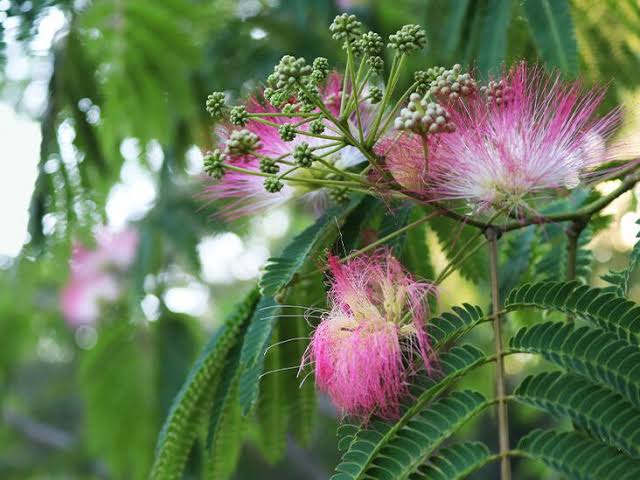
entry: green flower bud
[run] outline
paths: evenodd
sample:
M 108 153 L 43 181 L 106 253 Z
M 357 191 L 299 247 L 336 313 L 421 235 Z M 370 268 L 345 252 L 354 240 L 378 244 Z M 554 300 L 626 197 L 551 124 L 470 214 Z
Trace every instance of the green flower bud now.
M 292 155 L 297 165 L 301 167 L 306 168 L 310 167 L 315 159 L 315 157 L 308 143 L 304 142 L 295 147 Z
M 414 79 L 417 83 L 415 91 L 422 95 L 426 94 L 429 90 L 432 84 L 436 79 L 440 75 L 445 71 L 444 67 L 433 67 L 423 71 L 418 71 L 414 72 Z
M 232 132 L 226 143 L 226 147 L 229 154 L 234 155 L 244 155 L 253 153 L 260 148 L 262 144 L 258 136 L 254 133 L 245 129 L 243 130 L 236 130 Z
M 270 193 L 276 193 L 280 191 L 281 191 L 284 186 L 284 185 L 277 177 L 273 176 L 274 177 L 269 177 L 265 178 L 264 183 L 265 190 Z
M 372 56 L 374 57 L 368 57 L 366 61 L 367 64 L 375 73 L 380 74 L 383 72 L 384 68 L 384 61 L 381 57 L 377 56 Z
M 455 130 L 455 126 L 451 121 L 450 116 L 446 109 L 437 103 L 429 102 L 417 93 L 411 93 L 408 106 L 402 109 L 399 116 L 395 120 L 394 127 L 399 130 L 407 130 L 421 135 L 451 132 Z
M 384 46 L 384 43 L 381 36 L 375 32 L 371 31 L 362 35 L 362 36 L 358 42 L 366 55 L 372 57 L 380 55 Z
M 318 118 L 310 123 L 309 131 L 314 134 L 320 135 L 321 134 L 325 131 L 325 125 L 322 118 Z
M 221 119 L 223 115 L 223 111 L 225 106 L 225 94 L 222 92 L 214 92 L 207 96 L 206 105 L 206 109 L 209 114 L 215 119 Z
M 293 124 L 287 123 L 279 126 L 279 134 L 282 140 L 286 142 L 289 142 L 295 139 L 296 135 L 296 128 Z
M 381 89 L 379 87 L 375 86 L 371 86 L 369 89 L 369 93 L 368 97 L 370 101 L 372 104 L 376 104 L 381 102 L 383 97 L 383 93 Z
M 209 152 L 204 158 L 204 171 L 210 176 L 217 179 L 221 179 L 225 173 L 225 169 L 223 163 L 224 157 L 220 151 L 217 149 L 212 152 Z
M 362 24 L 358 21 L 356 16 L 343 13 L 343 14 L 336 16 L 329 28 L 334 39 L 338 41 L 351 41 L 355 40 L 360 36 Z
M 243 127 L 247 124 L 248 120 L 248 113 L 245 106 L 236 106 L 231 109 L 230 114 L 230 122 L 235 125 Z
M 280 169 L 279 165 L 277 164 L 275 160 L 267 157 L 260 158 L 260 163 L 259 168 L 261 172 L 271 174 L 277 174 Z
M 344 204 L 348 202 L 350 198 L 348 188 L 344 187 L 339 187 L 337 188 L 333 188 L 329 189 L 329 197 L 334 201 L 339 204 Z
M 328 60 L 323 57 L 318 57 L 314 59 L 312 66 L 313 70 L 311 75 L 314 83 L 318 83 L 326 78 L 328 74 L 330 69 Z
M 401 53 L 410 54 L 425 47 L 427 42 L 426 32 L 421 26 L 411 24 L 413 25 L 405 25 L 397 32 L 389 36 L 389 40 L 388 47 L 397 50 Z
M 440 72 L 432 82 L 429 91 L 432 95 L 437 97 L 442 101 L 454 101 L 461 97 L 466 97 L 474 94 L 477 90 L 477 85 L 475 81 L 469 73 L 462 73 L 461 65 L 457 64 L 449 70 L 444 70 Z
M 288 89 L 295 85 L 298 82 L 309 76 L 312 72 L 312 67 L 306 64 L 306 60 L 303 58 L 297 58 L 290 55 L 284 55 L 274 70 L 275 77 L 270 76 L 269 82 L 272 87 L 274 86 L 278 90 Z

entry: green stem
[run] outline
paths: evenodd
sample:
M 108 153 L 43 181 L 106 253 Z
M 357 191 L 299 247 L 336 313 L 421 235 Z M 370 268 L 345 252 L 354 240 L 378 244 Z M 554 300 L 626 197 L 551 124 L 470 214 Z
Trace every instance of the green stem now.
M 494 335 L 494 341 L 496 360 L 496 394 L 497 398 L 499 447 L 499 452 L 502 456 L 501 461 L 501 480 L 511 480 L 511 468 L 509 458 L 507 454 L 509 451 L 509 437 L 508 414 L 507 405 L 505 397 L 505 387 L 502 336 L 502 331 L 500 311 L 499 279 L 498 266 L 498 233 L 493 228 L 489 228 L 485 231 L 485 235 L 489 244 L 490 268 L 490 275 L 492 296 L 492 300 Z
M 398 72 L 405 58 L 405 54 L 400 55 L 396 54 L 393 61 L 389 76 L 389 80 L 383 96 L 383 99 L 380 105 L 368 136 L 367 139 L 367 144 L 372 143 L 377 138 L 376 135 L 378 128 L 380 124 L 386 108 L 391 96 L 397 82 Z

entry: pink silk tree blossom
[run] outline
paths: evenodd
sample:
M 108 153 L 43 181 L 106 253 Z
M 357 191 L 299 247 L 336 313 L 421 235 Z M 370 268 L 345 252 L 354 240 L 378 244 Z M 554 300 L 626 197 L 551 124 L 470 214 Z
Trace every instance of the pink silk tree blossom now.
M 223 177 L 206 186 L 202 198 L 211 201 L 226 201 L 219 214 L 223 219 L 232 220 L 250 215 L 279 206 L 294 198 L 302 198 L 312 204 L 316 210 L 325 203 L 324 196 L 304 184 L 295 182 L 285 182 L 281 191 L 272 193 L 265 191 L 264 178 L 246 173 L 229 170 Z M 299 117 L 267 116 L 261 117 L 274 125 L 267 125 L 254 119 L 249 120 L 245 128 L 259 137 L 261 141 L 260 147 L 256 150 L 257 154 L 272 158 L 277 158 L 290 153 L 303 142 L 314 148 L 327 146 L 325 150 L 316 150 L 319 155 L 330 151 L 336 141 L 299 134 L 291 141 L 285 141 L 281 138 L 278 127 L 285 124 L 296 124 L 304 120 Z M 333 115 L 339 115 L 342 86 L 342 77 L 334 72 L 328 76 L 326 84 L 320 91 L 322 101 Z M 365 157 L 355 147 L 347 146 L 325 159 L 341 170 L 366 161 Z M 249 113 L 278 114 L 280 110 L 268 104 L 265 100 L 253 97 L 245 104 Z M 259 172 L 260 160 L 254 155 L 232 156 L 230 162 L 235 166 Z M 217 131 L 222 151 L 231 133 L 230 128 L 221 128 Z M 361 113 L 362 122 L 365 129 L 371 121 L 372 113 L 365 107 Z M 338 135 L 334 125 L 325 119 L 325 135 Z M 303 176 L 310 177 L 314 174 L 307 170 L 302 170 L 290 176 L 297 177 Z M 297 128 L 308 132 L 309 122 Z M 350 126 L 354 127 L 352 119 Z
M 367 418 L 373 414 L 386 418 L 398 417 L 401 398 L 407 394 L 407 377 L 414 368 L 412 360 L 419 357 L 429 372 L 433 361 L 425 329 L 427 310 L 424 297 L 435 290 L 433 285 L 413 279 L 386 249 L 373 254 L 360 256 L 343 264 L 334 256 L 329 256 L 329 267 L 333 276 L 329 297 L 330 309 L 323 317 L 315 331 L 302 364 L 314 364 L 317 388 L 327 393 L 333 402 L 344 414 Z
M 73 327 L 95 323 L 100 316 L 100 302 L 113 302 L 120 296 L 121 290 L 117 274 L 126 270 L 134 261 L 138 243 L 138 233 L 130 229 L 115 232 L 102 227 L 96 232 L 96 249 L 90 249 L 79 243 L 74 244 L 70 263 L 71 271 L 70 279 L 62 291 L 60 301 L 61 309 L 66 320 Z
M 603 143 L 610 137 L 619 117 L 617 111 L 600 118 L 595 114 L 604 97 L 604 89 L 585 91 L 578 82 L 563 83 L 558 74 L 548 75 L 537 68 L 528 68 L 525 63 L 520 63 L 500 80 L 489 85 L 484 93 L 450 110 L 451 117 L 457 128 L 455 132 L 441 136 L 435 148 L 430 151 L 429 162 L 430 173 L 429 183 L 437 199 L 466 199 L 478 210 L 491 206 L 511 209 L 526 206 L 525 197 L 533 193 L 561 187 L 573 188 L 597 166 L 608 160 Z

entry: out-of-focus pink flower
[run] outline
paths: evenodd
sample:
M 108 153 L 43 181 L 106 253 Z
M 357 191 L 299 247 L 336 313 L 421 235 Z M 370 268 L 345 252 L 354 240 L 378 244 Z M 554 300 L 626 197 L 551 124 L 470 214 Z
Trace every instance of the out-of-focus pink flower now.
M 317 195 L 317 190 L 312 190 L 305 184 L 294 182 L 289 183 L 285 182 L 282 190 L 276 193 L 266 192 L 264 185 L 264 178 L 236 171 L 227 171 L 223 177 L 206 186 L 203 195 L 204 199 L 212 201 L 227 200 L 219 214 L 223 219 L 232 220 L 281 205 L 293 198 L 307 197 L 317 205 L 325 203 L 322 196 Z M 299 134 L 291 141 L 287 142 L 280 137 L 279 126 L 286 124 L 296 124 L 303 121 L 301 117 L 267 116 L 262 118 L 274 124 L 268 125 L 251 119 L 244 128 L 257 135 L 261 141 L 261 146 L 256 150 L 257 154 L 272 158 L 276 158 L 292 153 L 296 146 L 306 142 L 311 148 L 321 148 L 315 151 L 318 156 L 328 152 L 335 146 L 336 141 Z M 339 115 L 342 86 L 342 77 L 334 71 L 328 77 L 326 83 L 319 91 L 324 103 L 332 114 Z M 365 161 L 365 157 L 355 147 L 347 147 L 323 159 L 340 169 L 348 168 Z M 260 161 L 255 155 L 234 156 L 226 161 L 244 169 L 259 171 Z M 246 105 L 247 111 L 251 113 L 280 113 L 280 110 L 256 98 L 250 98 Z M 363 102 L 361 116 L 363 127 L 366 131 L 372 115 L 367 102 Z M 231 133 L 229 128 L 222 128 L 217 131 L 222 151 Z M 329 121 L 325 120 L 325 135 L 339 135 L 338 131 Z M 308 171 L 303 169 L 290 175 L 296 177 L 311 175 Z M 309 131 L 309 122 L 297 128 L 303 131 Z M 352 129 L 355 133 L 354 119 L 350 119 Z
M 395 181 L 404 189 L 415 192 L 420 192 L 425 188 L 427 172 L 425 158 L 425 154 L 421 139 L 417 134 L 403 132 L 392 136 L 383 137 L 374 147 L 374 152 L 378 155 L 385 158 L 385 164 L 387 169 L 391 174 Z M 432 142 L 432 136 L 428 136 L 425 141 L 427 141 L 429 146 Z
M 74 245 L 70 262 L 71 274 L 69 281 L 62 291 L 60 299 L 61 309 L 67 322 L 73 327 L 95 323 L 100 315 L 100 302 L 113 302 L 121 295 L 117 274 L 127 269 L 134 260 L 138 242 L 138 233 L 131 229 L 115 232 L 102 227 L 96 232 L 96 247 L 92 250 L 79 243 Z
M 543 190 L 564 187 L 573 188 L 597 166 L 609 160 L 604 145 L 618 123 L 619 115 L 616 111 L 598 119 L 595 114 L 605 95 L 602 89 L 585 91 L 578 82 L 563 83 L 557 75 L 549 75 L 536 68 L 529 68 L 521 62 L 499 81 L 490 83 L 484 95 L 480 95 L 450 110 L 451 119 L 457 128 L 455 132 L 439 136 L 437 144 L 430 151 L 428 185 L 435 198 L 443 200 L 465 199 L 479 210 L 489 207 L 515 209 L 526 206 L 525 196 Z
M 407 392 L 407 378 L 415 358 L 421 358 L 429 371 L 432 359 L 425 329 L 427 310 L 424 296 L 436 290 L 431 284 L 414 280 L 386 249 L 371 255 L 360 256 L 342 265 L 333 255 L 328 258 L 333 279 L 329 295 L 330 311 L 325 314 L 315 331 L 302 364 L 314 364 L 317 387 L 328 394 L 336 406 L 346 414 L 366 418 L 373 414 L 386 418 L 395 418 L 399 413 L 400 401 Z

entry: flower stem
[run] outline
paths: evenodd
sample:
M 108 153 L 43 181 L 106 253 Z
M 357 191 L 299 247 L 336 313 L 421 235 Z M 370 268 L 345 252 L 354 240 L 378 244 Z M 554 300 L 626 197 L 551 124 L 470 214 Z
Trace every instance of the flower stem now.
M 499 452 L 502 456 L 501 461 L 501 480 L 511 480 L 511 470 L 510 461 L 508 456 L 509 448 L 509 436 L 508 415 L 505 391 L 504 368 L 502 338 L 502 332 L 500 310 L 499 279 L 498 270 L 498 233 L 492 227 L 485 229 L 485 235 L 489 243 L 490 269 L 490 276 L 492 295 L 492 305 L 494 332 L 494 340 L 496 359 L 496 393 L 498 400 L 497 404 L 498 422 L 499 444 Z

